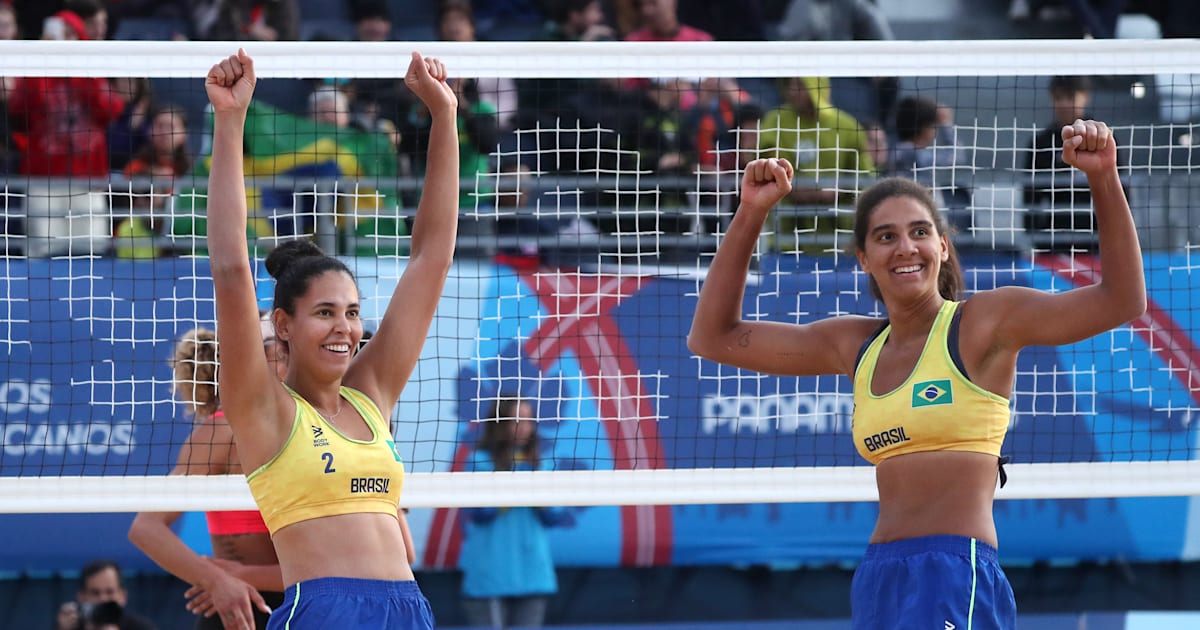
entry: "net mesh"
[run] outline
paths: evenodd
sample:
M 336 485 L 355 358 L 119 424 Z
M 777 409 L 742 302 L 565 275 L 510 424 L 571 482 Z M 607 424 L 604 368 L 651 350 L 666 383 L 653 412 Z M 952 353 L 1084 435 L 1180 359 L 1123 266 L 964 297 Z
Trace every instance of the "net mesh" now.
M 410 473 L 404 502 L 417 506 L 646 504 L 872 499 L 871 473 L 852 444 L 850 383 L 843 377 L 784 378 L 731 369 L 691 356 L 684 344 L 698 289 L 736 204 L 741 168 L 753 157 L 776 154 L 796 164 L 798 194 L 773 211 L 751 269 L 744 317 L 796 322 L 849 313 L 883 316 L 851 251 L 853 196 L 880 176 L 897 173 L 929 185 L 955 228 L 970 293 L 1012 283 L 1057 292 L 1093 283 L 1100 272 L 1086 183 L 1059 163 L 1042 130 L 1055 127 L 1056 108 L 1076 107 L 1114 127 L 1123 178 L 1145 252 L 1150 309 L 1134 323 L 1069 347 L 1026 349 L 1019 364 L 1005 449 L 1021 482 L 998 497 L 1197 494 L 1195 415 L 1200 389 L 1192 255 L 1200 236 L 1196 147 L 1200 104 L 1196 49 L 1185 42 L 866 42 L 675 45 L 427 44 L 421 50 L 444 59 L 461 86 L 462 192 L 457 259 L 419 364 L 391 421 Z M 216 326 L 205 244 L 209 124 L 201 76 L 226 49 L 211 43 L 171 44 L 130 67 L 123 55 L 147 53 L 143 42 L 5 42 L 0 74 L 21 79 L 8 90 L 8 140 L 37 137 L 39 113 L 92 116 L 98 122 L 65 131 L 59 145 L 9 143 L 14 159 L 4 182 L 0 269 L 0 343 L 6 351 L 0 376 L 0 510 L 93 511 L 253 506 L 241 477 L 166 478 L 193 423 L 173 389 L 170 359 L 176 339 L 195 326 Z M 367 328 L 377 323 L 407 260 L 409 224 L 420 192 L 428 120 L 398 82 L 408 45 L 318 44 L 256 45 L 260 81 L 247 123 L 249 232 L 264 309 L 272 288 L 259 262 L 275 243 L 301 235 L 344 258 L 358 276 Z M 511 394 L 532 400 L 554 473 L 461 473 L 493 401 Z M 114 134 L 142 86 L 159 106 L 144 112 L 142 148 L 162 137 L 180 140 L 166 150 L 134 151 L 138 139 Z M 79 161 L 101 130 L 107 165 L 92 173 Z M 64 85 L 93 94 L 91 101 L 54 101 Z M 51 153 L 65 160 L 53 168 L 36 162 Z

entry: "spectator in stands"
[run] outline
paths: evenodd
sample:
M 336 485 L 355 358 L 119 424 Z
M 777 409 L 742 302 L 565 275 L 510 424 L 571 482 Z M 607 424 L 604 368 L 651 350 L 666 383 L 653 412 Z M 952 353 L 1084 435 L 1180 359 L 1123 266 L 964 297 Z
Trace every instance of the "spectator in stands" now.
M 0 135 L 0 175 L 18 173 L 20 162 L 20 153 L 13 137 L 8 111 L 8 103 L 9 95 L 16 83 L 15 77 L 0 77 Z M 15 10 L 12 5 L 0 3 L 0 41 L 15 40 L 21 38 Z
M 173 104 L 165 104 L 157 109 L 151 117 L 149 140 L 138 152 L 125 168 L 123 173 L 128 177 L 143 175 L 147 176 L 171 178 L 185 175 L 191 170 L 192 160 L 187 147 L 187 125 L 186 114 L 182 108 Z
M 149 185 L 130 185 L 130 203 L 123 208 L 113 204 L 113 213 L 118 222 L 114 234 L 118 258 L 134 259 L 155 258 L 166 253 L 151 241 L 165 231 L 167 217 L 163 213 L 167 200 L 173 193 L 173 178 L 185 175 L 191 170 L 192 159 L 187 149 L 186 115 L 182 108 L 169 104 L 159 108 L 151 118 L 151 129 L 149 139 L 124 169 L 126 178 L 151 178 Z M 127 208 L 129 213 L 120 212 Z
M 335 84 L 325 84 L 317 87 L 310 95 L 308 101 L 308 113 L 311 118 L 319 122 L 338 128 L 344 128 L 349 126 L 351 118 L 349 99 L 346 93 Z
M 627 119 L 637 123 L 630 131 L 641 158 L 641 167 L 651 169 L 660 174 L 690 172 L 694 163 L 694 155 L 685 151 L 685 139 L 679 123 L 681 93 L 690 89 L 690 82 L 683 79 L 659 79 L 651 80 L 645 89 L 639 91 L 644 96 L 637 116 Z
M 590 103 L 594 102 L 594 93 L 601 88 L 602 81 L 583 79 L 565 78 L 561 79 L 517 80 L 519 101 L 526 109 L 521 112 L 523 119 L 526 113 L 536 115 L 547 123 L 561 118 L 567 121 L 577 120 L 579 112 L 588 108 Z M 614 40 L 614 31 L 607 23 L 601 2 L 597 0 L 548 0 L 550 18 L 538 39 L 548 41 L 566 42 L 577 41 L 589 42 Z M 522 122 L 520 126 L 527 128 L 533 125 Z M 611 86 L 617 81 L 610 81 Z
M 393 32 L 393 22 L 387 3 L 381 0 L 363 0 L 352 4 L 351 11 L 358 41 L 369 42 L 382 42 L 392 40 Z
M 705 42 L 713 39 L 711 35 L 703 31 L 679 22 L 676 7 L 676 0 L 637 0 L 640 28 L 628 34 L 625 39 L 632 42 Z M 694 86 L 684 81 L 673 81 L 675 87 L 684 92 L 676 95 L 677 105 L 688 108 L 694 98 Z M 636 89 L 647 89 L 651 87 L 646 79 L 631 79 L 625 86 Z M 655 94 L 649 94 L 650 99 L 658 100 Z
M 784 100 L 781 106 L 766 113 L 760 125 L 760 148 L 766 157 L 778 157 L 788 160 L 795 169 L 797 181 L 789 197 L 793 202 L 803 204 L 834 204 L 837 199 L 835 192 L 812 185 L 819 178 L 858 173 L 874 174 L 875 166 L 869 150 L 866 132 L 855 118 L 831 105 L 829 79 L 813 77 L 783 79 L 780 90 Z
M 712 41 L 713 37 L 709 33 L 679 22 L 677 11 L 677 0 L 638 0 L 637 4 L 640 15 L 640 28 L 628 34 L 625 39 L 634 42 L 685 42 Z
M 713 170 L 719 162 L 715 144 L 734 126 L 737 109 L 741 106 L 750 102 L 750 95 L 739 87 L 736 79 L 731 77 L 711 77 L 700 80 L 695 102 L 685 113 L 682 124 L 683 145 L 694 157 L 694 161 L 702 170 Z
M 1028 169 L 1040 171 L 1071 169 L 1062 159 L 1060 132 L 1063 126 L 1071 124 L 1078 119 L 1085 119 L 1091 98 L 1091 82 L 1087 76 L 1056 76 L 1051 78 L 1048 87 L 1054 119 L 1034 137 L 1027 163 Z
M 77 177 L 107 177 L 109 173 L 109 160 L 107 144 L 107 129 L 124 108 L 125 102 L 110 90 L 107 79 L 93 77 L 21 77 L 16 79 L 8 100 L 8 110 L 14 121 L 24 132 L 23 139 L 24 149 L 21 172 L 27 175 Z M 70 11 L 60 11 L 47 21 L 44 37 L 71 40 L 87 40 L 88 36 L 82 19 Z
M 391 121 L 401 127 L 402 121 L 416 102 L 400 80 L 383 78 L 358 78 L 351 81 L 347 90 L 352 96 L 352 108 L 356 114 L 369 118 L 379 118 Z M 367 42 L 380 42 L 391 41 L 393 36 L 393 23 L 391 14 L 386 0 L 360 0 L 351 4 L 351 15 L 354 22 L 358 41 Z
M 20 39 L 20 31 L 15 9 L 11 4 L 4 3 L 0 3 L 0 41 L 7 41 Z
M 1087 204 L 1091 195 L 1083 181 L 1075 185 L 1074 171 L 1063 159 L 1061 153 L 1061 129 L 1079 119 L 1087 120 L 1091 96 L 1091 81 L 1085 76 L 1060 76 L 1051 77 L 1048 88 L 1053 116 L 1053 120 L 1033 137 L 1025 164 L 1031 179 L 1025 188 L 1024 195 L 1026 203 L 1036 205 L 1052 203 L 1066 207 L 1074 203 Z M 1118 163 L 1123 162 L 1124 154 L 1118 153 Z
M 480 77 L 474 80 L 481 101 L 488 103 L 496 112 L 498 130 L 511 130 L 518 109 L 518 99 L 515 81 L 511 78 Z M 472 7 L 468 0 L 443 0 L 439 6 L 437 21 L 438 36 L 443 41 L 468 42 L 477 41 L 475 24 Z
M 764 113 L 760 106 L 749 101 L 735 106 L 728 128 L 716 137 L 711 157 L 713 161 L 711 165 L 701 164 L 701 171 L 715 173 L 715 193 L 719 196 L 716 205 L 701 195 L 700 209 L 702 213 L 715 205 L 719 209 L 716 216 L 702 215 L 703 230 L 709 233 L 716 233 L 724 229 L 740 204 L 741 191 L 738 184 L 747 165 L 759 156 L 759 125 Z
M 804 231 L 831 235 L 851 227 L 851 217 L 828 212 L 823 209 L 838 203 L 838 194 L 829 182 L 834 179 L 874 174 L 875 168 L 866 131 L 853 116 L 836 108 L 829 103 L 829 81 L 825 78 L 806 77 L 781 80 L 781 92 L 785 102 L 778 108 L 767 112 L 760 124 L 759 142 L 763 157 L 777 157 L 789 161 L 795 170 L 796 180 L 788 198 L 794 204 L 812 207 L 821 214 L 800 220 L 789 216 L 782 216 L 778 222 L 779 228 L 773 246 L 785 250 L 795 249 L 795 233 L 803 226 Z M 816 246 L 805 249 L 814 252 L 826 251 L 827 247 Z
M 109 31 L 108 13 L 104 3 L 99 0 L 67 0 L 66 9 L 75 13 L 83 20 L 89 40 L 106 40 Z
M 96 607 L 108 604 L 105 608 L 106 613 L 112 612 L 112 604 L 116 605 L 117 609 L 114 616 L 118 619 L 116 625 L 119 630 L 154 630 L 155 626 L 140 616 L 126 608 L 128 594 L 124 586 L 120 567 L 112 560 L 96 560 L 85 565 L 81 571 L 81 587 L 76 596 L 75 607 L 65 603 L 56 614 L 55 630 L 77 630 L 81 627 L 86 628 L 93 611 Z
M 125 105 L 120 114 L 108 128 L 107 137 L 109 152 L 110 168 L 114 171 L 120 171 L 124 169 L 135 154 L 139 152 L 148 142 L 151 124 L 151 113 L 156 109 L 155 96 L 151 82 L 148 78 L 117 77 L 109 80 L 111 90 L 123 100 Z
M 547 533 L 549 527 L 570 525 L 574 516 L 563 508 L 469 508 L 463 523 L 464 535 L 459 565 L 463 573 L 464 608 L 468 624 L 474 628 L 542 628 L 549 597 L 557 591 L 557 581 Z M 534 408 L 528 401 L 505 396 L 495 402 L 489 416 L 482 424 L 482 431 L 466 469 L 479 472 L 531 471 L 552 469 L 552 463 L 541 451 Z
M 573 128 L 627 129 L 631 123 L 625 119 L 637 115 L 638 108 L 628 106 L 631 99 L 624 94 L 619 79 L 594 79 L 561 78 L 557 79 L 517 79 L 520 108 L 516 123 L 517 128 L 528 130 L 540 125 L 544 131 L 540 135 L 530 134 L 506 138 L 516 146 L 505 145 L 505 150 L 520 151 L 525 155 L 535 155 L 539 147 L 557 147 L 571 160 L 556 162 L 555 168 L 566 171 L 587 170 L 595 168 L 614 169 L 631 156 L 618 153 L 614 134 L 579 134 Z M 576 41 L 612 41 L 613 30 L 606 22 L 600 0 L 554 0 L 548 10 L 552 18 L 538 38 L 545 41 L 571 42 Z
M 866 0 L 792 0 L 778 28 L 778 39 L 783 40 L 819 41 L 868 40 L 889 40 L 894 38 L 891 28 L 877 5 Z M 887 128 L 891 123 L 899 91 L 899 80 L 894 77 L 850 78 L 838 83 L 845 88 L 836 90 L 830 99 L 837 107 L 851 113 L 869 127 L 876 124 Z
M 900 100 L 897 108 L 896 123 L 897 142 L 891 153 L 886 170 L 892 174 L 916 180 L 941 197 L 939 206 L 965 207 L 969 201 L 969 190 L 958 185 L 967 176 L 966 169 L 961 173 L 952 172 L 956 166 L 966 165 L 967 152 L 957 145 L 953 125 L 953 110 L 926 97 L 908 96 Z
M 550 19 L 540 39 L 552 41 L 612 41 L 615 37 L 614 29 L 607 24 L 601 0 L 549 0 L 550 12 Z
M 229 41 L 235 40 L 280 41 L 296 41 L 299 37 L 299 11 L 297 0 L 194 0 L 192 7 L 192 20 L 196 39 Z

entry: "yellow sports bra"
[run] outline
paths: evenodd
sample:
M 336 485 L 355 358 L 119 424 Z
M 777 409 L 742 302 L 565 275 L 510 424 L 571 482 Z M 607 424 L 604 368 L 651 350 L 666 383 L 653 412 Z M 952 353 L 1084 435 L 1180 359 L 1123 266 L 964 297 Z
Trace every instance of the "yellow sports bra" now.
M 937 450 L 980 452 L 998 456 L 1011 418 L 1007 399 L 978 387 L 969 380 L 958 353 L 959 302 L 946 301 L 939 311 L 919 359 L 907 380 L 895 390 L 879 396 L 872 394 L 871 384 L 879 355 L 890 334 L 890 324 L 866 343 L 855 370 L 854 387 L 853 437 L 859 453 L 874 465 L 896 455 Z
M 404 474 L 403 464 L 387 425 L 375 403 L 360 391 L 342 386 L 340 396 L 357 410 L 368 424 L 374 436 L 370 441 L 356 440 L 345 436 L 329 423 L 300 395 L 288 388 L 297 406 L 291 434 L 278 454 L 247 477 L 251 492 L 272 535 L 284 527 L 301 521 L 328 516 L 366 512 L 385 513 L 396 517 Z

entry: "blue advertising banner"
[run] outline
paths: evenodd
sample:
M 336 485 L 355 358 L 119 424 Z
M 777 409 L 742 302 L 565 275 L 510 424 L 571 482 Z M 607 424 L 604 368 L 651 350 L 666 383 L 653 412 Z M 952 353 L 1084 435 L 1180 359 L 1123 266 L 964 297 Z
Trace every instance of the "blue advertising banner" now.
M 700 279 L 693 274 L 634 276 L 549 270 L 501 261 L 456 263 L 419 364 L 393 416 L 393 431 L 412 472 L 456 470 L 466 461 L 491 397 L 514 392 L 537 401 L 539 430 L 557 470 L 865 466 L 852 444 L 850 383 L 844 377 L 778 378 L 743 372 L 692 357 L 685 345 Z M 191 424 L 171 397 L 168 360 L 175 338 L 198 323 L 212 326 L 214 307 L 206 262 L 187 259 L 134 262 L 97 259 L 86 262 L 63 260 L 2 260 L 5 321 L 0 337 L 7 353 L 0 376 L 0 476 L 155 475 L 168 472 Z M 1004 452 L 1019 462 L 1106 462 L 1195 458 L 1197 431 L 1191 419 L 1198 402 L 1187 381 L 1200 361 L 1195 322 L 1197 301 L 1183 260 L 1150 254 L 1147 263 L 1151 308 L 1133 325 L 1064 348 L 1030 348 L 1021 354 L 1012 402 L 1014 417 Z M 799 564 L 855 561 L 864 549 L 877 512 L 870 503 L 802 504 L 596 507 L 577 510 L 573 526 L 552 530 L 555 559 L 564 566 L 623 566 L 659 564 Z M 1054 558 L 1194 559 L 1200 557 L 1200 510 L 1190 498 L 997 501 L 1002 559 L 1012 562 Z M 0 515 L 0 531 L 23 544 L 0 549 L 0 570 L 73 570 L 92 557 L 112 557 L 134 569 L 153 565 L 125 541 L 131 515 Z M 766 259 L 744 297 L 746 312 L 769 319 L 804 322 L 832 313 L 881 314 L 852 265 L 818 259 Z M 1008 283 L 1060 291 L 1094 282 L 1094 263 L 1085 257 L 1039 257 L 1031 273 L 1028 259 L 963 261 L 972 291 Z M 454 567 L 462 533 L 454 510 L 415 510 L 410 516 L 422 566 Z M 404 264 L 386 259 L 360 258 L 346 261 L 357 271 L 367 324 L 378 321 Z M 203 529 L 190 514 L 180 526 L 192 545 L 204 549 Z

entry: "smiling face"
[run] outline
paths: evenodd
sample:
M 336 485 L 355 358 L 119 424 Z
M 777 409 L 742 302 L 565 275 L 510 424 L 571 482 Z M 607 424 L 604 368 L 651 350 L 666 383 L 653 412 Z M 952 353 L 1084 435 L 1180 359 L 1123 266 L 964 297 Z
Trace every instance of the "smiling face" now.
M 287 342 L 288 373 L 301 372 L 315 376 L 318 380 L 338 380 L 344 374 L 362 337 L 362 323 L 359 317 L 359 294 L 353 279 L 346 272 L 328 271 L 312 278 L 305 293 L 297 297 L 294 303 L 294 314 L 289 314 L 282 309 L 275 310 L 274 319 L 277 337 Z
M 950 251 L 946 235 L 939 231 L 931 210 L 920 201 L 910 196 L 901 195 L 884 198 L 869 215 L 865 241 L 857 251 L 858 260 L 864 271 L 873 278 L 885 303 L 894 298 L 914 297 L 938 291 L 938 280 L 942 265 L 949 259 Z

